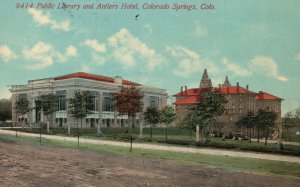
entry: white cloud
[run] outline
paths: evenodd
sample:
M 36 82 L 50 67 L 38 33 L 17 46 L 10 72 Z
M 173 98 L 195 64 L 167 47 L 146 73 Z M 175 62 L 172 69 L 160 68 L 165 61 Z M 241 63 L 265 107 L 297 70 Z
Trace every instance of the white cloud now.
M 7 45 L 4 45 L 0 46 L 0 58 L 1 56 L 5 63 L 6 62 L 7 62 L 16 58 L 17 58 L 17 56 Z
M 155 50 L 149 47 L 144 43 L 130 33 L 127 29 L 123 28 L 118 32 L 114 35 L 109 38 L 108 41 L 109 45 L 113 48 L 112 55 L 115 59 L 116 59 L 121 63 L 128 67 L 132 67 L 132 66 L 136 65 L 137 59 L 143 59 L 140 61 L 145 61 L 147 62 L 147 66 L 149 70 L 154 70 L 154 69 L 162 64 L 164 60 L 163 60 L 162 56 L 156 53 Z
M 208 32 L 207 29 L 202 26 L 197 22 L 195 25 L 196 25 L 195 28 L 195 32 L 196 36 L 200 36 L 201 37 L 207 35 Z
M 300 53 L 296 55 L 296 60 L 300 60 Z
M 189 49 L 181 46 L 171 47 L 167 46 L 166 49 L 170 54 L 172 58 L 176 61 L 178 61 L 178 63 L 177 67 L 173 71 L 174 74 L 183 77 L 187 77 L 195 73 L 202 73 L 205 68 L 209 69 L 210 72 L 213 73 L 218 71 L 218 69 L 213 62 L 208 59 L 200 59 L 200 55 L 196 53 L 196 52 Z
M 247 77 L 252 75 L 252 74 L 249 70 L 245 69 L 243 69 L 237 65 L 229 62 L 230 61 L 226 58 L 223 58 L 222 61 L 222 65 L 223 63 L 226 67 L 227 71 L 231 72 L 238 76 Z
M 40 10 L 32 8 L 29 8 L 28 11 L 31 15 L 34 21 L 41 25 L 47 25 L 51 26 L 52 29 L 57 30 L 69 31 L 70 29 L 70 22 L 68 20 L 60 22 L 55 21 L 57 20 L 51 19 L 51 18 L 49 14 L 45 14 Z
M 104 44 L 99 43 L 97 40 L 93 39 L 87 39 L 86 41 L 85 39 L 84 45 L 85 45 L 91 48 L 95 51 L 101 53 L 107 52 L 106 51 L 106 45 Z
M 26 67 L 29 69 L 43 69 L 47 67 L 52 65 L 56 59 L 59 62 L 64 62 L 70 57 L 74 57 L 78 55 L 77 53 L 77 49 L 73 46 L 71 45 L 67 48 L 65 53 L 63 54 L 59 52 L 50 44 L 45 43 L 40 41 L 36 44 L 30 49 L 25 48 L 24 50 L 23 48 L 23 55 L 24 59 L 29 60 L 37 61 L 40 63 L 31 64 Z
M 42 69 L 53 64 L 53 48 L 50 44 L 42 43 L 44 42 L 39 42 L 34 46 L 30 49 L 31 50 L 25 49 L 23 51 L 23 55 L 26 60 L 33 60 L 41 62 L 39 63 L 28 66 L 29 69 Z
M 74 46 L 70 45 L 67 49 L 65 55 L 69 57 L 74 57 L 78 55 L 77 50 Z
M 283 81 L 287 81 L 288 79 L 287 77 L 280 75 L 279 74 L 278 70 L 278 66 L 277 64 L 272 57 L 262 56 L 257 56 L 250 60 L 250 66 L 253 70 L 253 72 L 258 73 L 265 75 L 269 77 L 272 77 L 278 80 Z

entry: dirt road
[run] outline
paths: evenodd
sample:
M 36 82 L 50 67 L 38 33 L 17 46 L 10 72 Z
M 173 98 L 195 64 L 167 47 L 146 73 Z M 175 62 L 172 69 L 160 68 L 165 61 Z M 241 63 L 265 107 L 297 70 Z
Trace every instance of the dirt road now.
M 247 173 L 216 168 L 210 168 L 202 166 L 193 166 L 167 161 L 125 156 L 114 156 L 103 153 L 97 153 L 86 151 L 31 145 L 21 145 L 13 143 L 4 142 L 0 142 L 0 186 L 41 186 L 45 187 L 50 186 L 95 186 L 108 187 L 113 186 L 122 187 L 165 186 L 186 186 L 241 186 L 245 187 L 250 186 L 294 186 L 292 187 L 300 186 L 300 179 L 296 179 L 280 176 L 259 174 Z

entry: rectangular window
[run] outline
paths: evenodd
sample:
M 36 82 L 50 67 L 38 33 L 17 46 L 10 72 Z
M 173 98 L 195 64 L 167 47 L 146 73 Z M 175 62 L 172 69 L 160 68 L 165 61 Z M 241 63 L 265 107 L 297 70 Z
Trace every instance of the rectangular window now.
M 105 111 L 113 111 L 113 105 L 112 94 L 106 93 L 104 95 L 102 108 L 104 112 Z
M 59 96 L 58 97 L 58 109 L 61 110 L 66 110 L 66 96 L 65 95 L 61 95 Z
M 27 94 L 19 94 L 18 96 L 18 100 L 21 101 L 22 100 L 26 100 L 27 98 Z
M 158 97 L 152 96 L 150 96 L 149 102 L 149 106 L 152 108 L 158 108 Z
M 92 95 L 91 98 L 91 106 L 90 110 L 94 111 L 98 111 L 98 107 L 97 102 L 98 104 L 98 99 L 96 95 Z
M 56 93 L 58 97 L 58 110 L 66 110 L 66 103 L 67 105 L 66 98 L 66 91 L 57 91 Z

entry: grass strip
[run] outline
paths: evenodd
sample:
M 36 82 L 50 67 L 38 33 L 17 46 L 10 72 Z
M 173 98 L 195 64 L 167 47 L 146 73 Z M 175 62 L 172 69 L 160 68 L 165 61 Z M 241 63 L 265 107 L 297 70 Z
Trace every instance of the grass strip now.
M 174 161 L 194 165 L 203 165 L 236 170 L 264 173 L 283 175 L 293 177 L 300 178 L 300 163 L 296 163 L 279 161 L 265 160 L 248 158 L 232 157 L 216 155 L 210 155 L 191 153 L 184 153 L 168 151 L 163 151 L 143 149 L 138 149 L 133 146 L 133 150 L 131 153 L 129 150 L 129 145 L 128 148 L 114 146 L 104 145 L 89 144 L 85 143 L 80 143 L 79 149 L 77 146 L 77 142 L 70 142 L 46 139 L 42 138 L 42 146 L 50 146 L 66 148 L 77 149 L 84 151 L 92 151 L 100 153 L 116 155 L 134 156 L 141 157 Z M 40 141 L 39 138 L 25 137 L 16 137 L 9 135 L 0 135 L 0 141 L 16 142 L 18 143 L 25 144 L 38 145 Z

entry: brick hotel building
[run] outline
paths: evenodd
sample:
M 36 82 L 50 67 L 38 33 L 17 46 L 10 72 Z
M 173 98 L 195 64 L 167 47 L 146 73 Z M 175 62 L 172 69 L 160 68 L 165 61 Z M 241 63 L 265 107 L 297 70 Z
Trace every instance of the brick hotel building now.
M 224 133 L 232 133 L 239 130 L 235 128 L 235 123 L 242 117 L 246 115 L 248 111 L 256 112 L 260 109 L 264 109 L 268 108 L 276 112 L 279 117 L 275 124 L 280 127 L 281 106 L 281 102 L 283 99 L 268 93 L 261 91 L 257 93 L 249 90 L 249 86 L 247 84 L 246 88 L 242 87 L 237 82 L 235 86 L 232 86 L 228 79 L 227 75 L 224 82 L 217 87 L 212 89 L 219 91 L 224 94 L 227 101 L 226 106 L 226 112 L 224 115 L 217 117 L 214 122 L 213 126 L 216 130 L 218 129 Z M 178 120 L 178 124 L 181 124 L 184 118 L 192 107 L 193 109 L 198 102 L 198 97 L 203 93 L 206 88 L 212 88 L 212 84 L 212 82 L 208 75 L 207 70 L 205 69 L 201 80 L 198 88 L 194 88 L 188 89 L 186 86 L 182 86 L 180 92 L 174 95 L 176 99 L 175 103 Z

